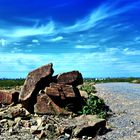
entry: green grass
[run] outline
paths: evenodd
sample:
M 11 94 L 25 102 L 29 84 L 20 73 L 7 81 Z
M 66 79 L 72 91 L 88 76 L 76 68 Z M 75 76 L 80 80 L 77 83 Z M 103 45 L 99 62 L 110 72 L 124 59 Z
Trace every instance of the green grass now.
M 25 80 L 26 79 L 0 79 L 0 89 L 9 89 L 13 88 L 17 86 L 22 86 Z
M 86 93 L 88 94 L 97 92 L 95 90 L 95 86 L 94 88 L 92 81 L 91 83 L 89 82 L 85 82 L 80 88 L 80 90 L 88 92 Z
M 87 99 L 84 99 L 85 104 L 82 106 L 82 110 L 78 112 L 80 113 L 78 114 L 82 114 L 89 115 L 87 114 L 96 115 L 100 118 L 106 118 L 106 116 L 105 105 L 104 100 L 94 95 L 90 94 Z
M 96 115 L 100 118 L 106 118 L 106 112 L 105 108 L 106 106 L 104 102 L 104 100 L 93 94 L 91 93 L 96 93 L 95 86 L 94 88 L 94 83 L 92 82 L 88 82 L 86 81 L 80 88 L 80 90 L 85 91 L 87 92 L 88 96 L 88 98 L 85 98 L 83 103 L 82 108 L 82 109 L 78 112 L 81 116 L 82 114 L 89 115 L 87 114 Z

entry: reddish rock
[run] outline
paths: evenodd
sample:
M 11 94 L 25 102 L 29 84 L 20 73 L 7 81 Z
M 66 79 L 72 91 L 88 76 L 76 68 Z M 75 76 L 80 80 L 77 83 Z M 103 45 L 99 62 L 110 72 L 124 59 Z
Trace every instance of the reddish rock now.
M 41 94 L 43 95 L 39 95 L 37 98 L 37 102 L 34 107 L 34 112 L 38 114 L 67 114 L 69 113 L 65 110 L 61 108 L 56 104 L 55 103 L 47 94 Z
M 74 87 L 70 85 L 60 84 L 52 83 L 51 82 L 50 87 L 46 87 L 45 91 L 49 96 L 53 96 L 55 97 L 58 96 L 62 98 L 60 99 L 72 98 L 76 98 L 80 96 L 79 92 L 77 92 L 77 88 Z
M 45 93 L 46 93 L 50 96 L 60 97 L 61 95 L 61 93 L 57 87 L 46 87 L 45 89 Z
M 51 80 L 51 77 L 54 71 L 53 70 L 52 65 L 53 67 L 52 63 L 45 65 L 29 73 L 26 79 L 20 94 L 19 98 L 21 101 L 25 101 L 30 98 L 31 98 L 32 95 L 35 96 L 37 96 L 32 94 L 37 94 L 38 94 L 38 92 L 49 84 Z
M 103 130 L 106 130 L 106 120 L 104 119 L 100 119 L 98 116 L 94 115 L 83 115 L 70 119 L 65 119 L 67 120 L 63 119 L 60 123 L 60 127 L 61 126 L 63 131 L 62 132 L 64 133 L 71 130 L 73 135 L 73 136 L 77 137 L 81 139 L 84 136 L 90 137 L 94 138 L 95 136 L 100 135 Z
M 13 102 L 16 103 L 18 102 L 18 98 L 19 94 L 18 92 L 12 92 L 14 93 L 10 92 L 0 91 L 0 103 L 3 104 L 8 104 L 6 105 L 13 103 Z
M 70 71 L 72 72 L 68 72 L 60 74 L 57 76 L 57 83 L 62 84 L 66 84 L 70 85 L 77 86 L 81 84 L 83 84 L 83 78 L 80 72 L 78 71 Z
M 81 102 L 81 97 L 78 90 L 76 90 L 77 88 L 70 86 L 72 85 L 68 85 L 52 83 L 51 82 L 50 87 L 46 87 L 44 93 L 41 94 L 37 96 L 37 102 L 34 107 L 34 109 L 35 113 L 42 114 L 68 114 L 77 111 L 81 105 L 80 100 Z

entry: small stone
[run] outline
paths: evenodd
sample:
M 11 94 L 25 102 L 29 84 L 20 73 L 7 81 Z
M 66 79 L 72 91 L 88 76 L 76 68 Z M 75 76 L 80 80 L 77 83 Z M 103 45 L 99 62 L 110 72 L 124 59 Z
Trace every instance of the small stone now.
M 8 120 L 8 124 L 10 128 L 11 127 L 16 123 L 12 120 Z
M 9 135 L 14 135 L 18 132 L 13 128 L 10 128 L 9 131 Z
M 68 138 L 70 138 L 70 134 L 66 133 L 65 132 L 65 137 Z
M 82 140 L 85 140 L 89 137 L 86 136 L 82 136 Z
M 47 115 L 43 115 L 42 117 L 42 121 L 46 121 L 48 117 Z
M 16 117 L 14 121 L 16 122 L 14 123 L 19 123 L 21 121 L 21 117 Z

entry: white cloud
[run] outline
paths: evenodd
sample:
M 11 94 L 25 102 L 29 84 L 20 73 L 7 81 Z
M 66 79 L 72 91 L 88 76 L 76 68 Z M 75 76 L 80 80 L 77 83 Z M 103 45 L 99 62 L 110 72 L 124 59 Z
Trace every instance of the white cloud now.
M 5 46 L 6 44 L 6 40 L 4 39 L 0 39 L 0 42 L 1 46 Z
M 63 36 L 58 36 L 58 37 L 50 39 L 49 41 L 53 42 L 57 42 L 58 41 L 63 40 Z
M 93 28 L 102 20 L 109 18 L 113 16 L 118 15 L 122 13 L 126 12 L 132 9 L 140 4 L 140 2 L 134 2 L 134 3 L 126 5 L 120 8 L 116 8 L 117 4 L 117 3 L 111 5 L 107 4 L 107 3 L 100 6 L 96 9 L 91 12 L 92 13 L 88 15 L 88 16 L 81 20 L 77 21 L 74 25 L 67 27 L 66 27 L 63 29 L 65 33 L 74 32 L 83 31 Z M 116 25 L 119 26 L 121 25 Z
M 130 50 L 129 48 L 125 48 L 123 51 L 123 54 L 132 56 L 139 55 L 140 57 L 140 50 Z
M 91 49 L 98 48 L 100 46 L 94 45 L 76 45 L 75 48 L 82 49 Z
M 134 63 L 126 59 L 125 55 L 119 56 L 119 57 L 112 53 L 110 52 L 116 52 L 115 48 L 111 48 L 110 50 L 107 50 L 103 52 L 83 53 L 68 53 L 52 54 L 46 53 L 48 54 L 30 54 L 16 53 L 12 54 L 8 53 L 2 54 L 4 53 L 0 53 L 0 61 L 1 67 L 0 72 L 4 71 L 2 75 L 1 73 L 1 77 L 7 76 L 15 77 L 19 76 L 20 77 L 25 77 L 28 73 L 30 71 L 40 66 L 51 62 L 54 64 L 54 68 L 55 74 L 73 70 L 78 70 L 82 73 L 84 77 L 92 77 L 113 76 L 122 76 L 131 74 L 134 70 L 136 72 L 140 71 L 139 63 L 137 62 Z M 8 69 L 9 73 L 6 73 Z M 132 68 L 136 68 L 135 70 Z M 13 73 L 15 72 L 17 72 L 18 73 Z
M 14 42 L 13 45 L 19 46 L 22 45 L 18 42 Z
M 135 37 L 134 41 L 139 42 L 140 42 L 140 36 L 136 36 L 138 37 Z
M 17 26 L 12 29 L 14 30 L 0 29 L 3 33 L 4 38 L 5 37 L 14 38 L 22 38 L 30 36 L 39 36 L 37 35 L 44 36 L 55 36 L 60 33 L 66 33 L 68 34 L 77 32 L 81 31 L 85 31 L 93 28 L 103 22 L 101 21 L 104 20 L 113 16 L 115 16 L 128 11 L 134 8 L 139 6 L 140 2 L 133 2 L 130 4 L 126 4 L 126 5 L 119 8 L 115 8 L 119 5 L 119 1 L 118 4 L 116 1 L 116 3 L 111 5 L 108 3 L 103 4 L 98 7 L 95 9 L 87 16 L 82 19 L 77 20 L 77 22 L 75 22 L 75 24 L 67 26 L 61 26 L 61 24 L 57 24 L 57 23 L 51 20 L 50 22 L 45 25 L 37 26 L 39 25 L 38 22 L 40 21 L 32 20 L 36 23 L 31 27 L 27 27 L 23 26 L 21 27 Z M 52 41 L 58 41 L 64 38 L 61 37 L 60 35 L 60 37 L 52 39 Z M 115 24 L 113 28 L 121 26 L 121 24 Z
M 36 39 L 34 39 L 33 38 L 32 43 L 38 43 L 40 42 Z
M 0 59 L 1 67 L 0 71 L 6 71 L 8 70 L 17 72 L 20 77 L 23 76 L 26 76 L 28 72 L 44 64 L 52 62 L 54 65 L 55 74 L 73 70 L 79 70 L 83 75 L 84 76 L 90 77 L 91 76 L 101 76 L 101 75 L 109 73 L 110 69 L 109 68 L 112 64 L 113 63 L 114 64 L 118 59 L 111 55 L 107 55 L 109 54 L 107 52 L 103 53 L 98 53 L 85 53 L 84 54 L 78 53 L 71 53 L 51 54 L 44 54 L 46 55 L 40 54 L 24 54 L 20 53 L 12 54 L 6 53 L 8 54 L 0 54 Z M 14 76 L 15 77 L 17 77 L 16 73 Z M 7 76 L 13 76 L 8 74 Z M 16 54 L 16 58 L 15 56 Z
M 33 43 L 37 45 L 41 45 L 40 44 L 39 40 L 35 39 L 33 39 L 32 42 Z
M 6 35 L 8 37 L 14 38 L 12 37 L 18 37 L 16 38 L 23 37 L 31 36 L 44 35 L 48 35 L 53 34 L 55 29 L 54 30 L 55 26 L 53 21 L 50 21 L 48 24 L 37 27 L 15 27 L 14 31 L 13 29 L 10 35 L 8 32 Z

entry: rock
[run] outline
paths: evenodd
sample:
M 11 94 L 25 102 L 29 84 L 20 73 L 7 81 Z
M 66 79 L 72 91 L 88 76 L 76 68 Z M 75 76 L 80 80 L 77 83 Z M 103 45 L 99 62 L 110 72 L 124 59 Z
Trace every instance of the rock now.
M 77 88 L 70 85 L 60 84 L 54 83 L 50 83 L 50 87 L 46 87 L 44 91 L 45 92 L 37 96 L 37 102 L 34 107 L 35 113 L 42 114 L 69 114 L 78 110 L 80 110 L 81 106 L 81 97 L 78 89 Z
M 7 104 L 8 105 L 14 102 L 15 103 L 19 102 L 18 101 L 19 93 L 17 92 L 12 92 L 0 91 L 0 103 L 3 104 Z
M 27 117 L 29 114 L 27 110 L 21 107 L 23 106 L 21 104 L 17 104 L 19 105 L 8 107 L 10 108 L 7 108 L 4 110 L 0 112 L 0 116 L 2 119 L 7 118 L 14 119 L 12 118 L 21 117 Z
M 80 95 L 85 98 L 88 98 L 88 95 L 86 91 L 81 91 L 80 89 Z
M 63 84 L 74 85 L 72 86 L 77 86 L 81 84 L 83 84 L 83 78 L 80 72 L 78 71 L 70 71 L 72 72 L 68 72 L 60 74 L 57 76 L 57 83 Z
M 71 132 L 75 137 L 82 138 L 82 136 L 84 136 L 93 137 L 101 132 L 98 132 L 104 129 L 106 125 L 106 121 L 104 119 L 100 119 L 95 115 L 82 115 L 77 117 L 76 117 L 72 119 L 65 121 L 63 119 L 63 122 L 61 124 L 64 129 L 64 132 L 66 132 L 71 129 L 72 132 Z
M 45 65 L 41 67 L 30 72 L 27 77 L 24 83 L 23 87 L 19 96 L 19 98 L 22 102 L 23 106 L 28 110 L 32 112 L 33 112 L 33 107 L 36 101 L 36 97 L 40 90 L 44 89 L 51 81 L 52 80 L 52 76 L 53 72 L 54 72 L 52 66 L 54 65 L 51 63 L 46 65 Z
M 60 97 L 61 99 L 72 98 L 76 98 L 80 96 L 78 89 L 70 85 L 61 84 L 51 83 L 50 82 L 50 87 L 46 87 L 45 89 L 45 93 L 47 93 L 47 95 L 55 97 Z
M 51 100 L 47 94 L 41 94 L 43 95 L 38 95 L 37 98 L 37 102 L 34 107 L 34 112 L 38 114 L 54 114 L 55 112 L 52 106 L 51 101 Z
M 61 108 L 53 102 L 51 98 L 46 94 L 42 94 L 42 95 L 37 96 L 37 102 L 34 107 L 34 109 L 35 113 L 40 114 L 68 114 L 68 112 Z
M 8 121 L 8 125 L 9 127 L 13 127 L 15 123 L 14 121 L 9 119 Z

